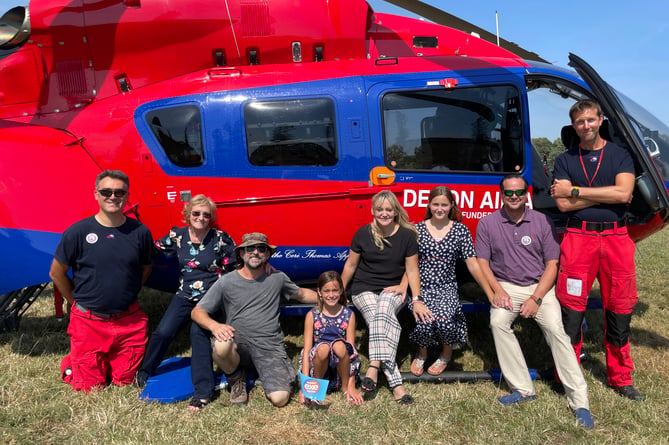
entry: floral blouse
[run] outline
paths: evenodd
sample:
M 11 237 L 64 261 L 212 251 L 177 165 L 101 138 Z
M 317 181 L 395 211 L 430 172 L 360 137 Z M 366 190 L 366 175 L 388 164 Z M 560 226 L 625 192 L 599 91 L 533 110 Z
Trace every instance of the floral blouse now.
M 230 235 L 223 231 L 211 228 L 201 244 L 191 243 L 188 227 L 185 227 L 173 227 L 167 235 L 155 242 L 155 247 L 161 252 L 168 256 L 177 255 L 180 268 L 180 285 L 176 294 L 193 301 L 199 301 L 222 274 L 233 269 L 235 261 L 235 245 Z

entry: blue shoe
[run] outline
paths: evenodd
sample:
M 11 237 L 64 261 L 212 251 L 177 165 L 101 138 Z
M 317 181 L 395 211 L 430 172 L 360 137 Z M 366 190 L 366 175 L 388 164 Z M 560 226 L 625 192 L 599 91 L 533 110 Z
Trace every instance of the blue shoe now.
M 528 396 L 524 396 L 523 394 L 518 391 L 515 391 L 507 395 L 498 398 L 499 403 L 504 406 L 509 406 L 536 399 L 535 395 Z
M 584 408 L 580 408 L 575 411 L 576 420 L 578 424 L 589 430 L 594 428 L 594 422 L 592 418 L 591 414 L 589 410 Z

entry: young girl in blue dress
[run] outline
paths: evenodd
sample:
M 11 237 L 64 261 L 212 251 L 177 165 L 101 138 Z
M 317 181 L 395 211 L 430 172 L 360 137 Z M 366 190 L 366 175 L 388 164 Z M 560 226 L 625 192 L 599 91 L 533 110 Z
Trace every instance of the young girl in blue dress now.
M 363 399 L 361 394 L 355 387 L 356 377 L 359 373 L 360 361 L 358 354 L 354 346 L 355 336 L 355 315 L 348 306 L 341 277 L 336 271 L 328 271 L 321 274 L 317 282 L 318 306 L 314 308 L 306 315 L 304 333 L 304 348 L 301 355 L 300 364 L 301 372 L 307 376 L 329 380 L 328 393 L 340 390 L 345 394 L 346 401 L 354 405 L 362 404 Z M 299 400 L 303 403 L 308 403 L 304 396 L 301 392 Z

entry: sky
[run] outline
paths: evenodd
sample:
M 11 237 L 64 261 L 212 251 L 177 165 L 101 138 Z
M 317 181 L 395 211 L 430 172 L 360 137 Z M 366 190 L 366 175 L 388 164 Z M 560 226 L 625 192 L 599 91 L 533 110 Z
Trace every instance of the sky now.
M 606 82 L 645 108 L 669 127 L 669 0 L 614 1 L 608 0 L 563 0 L 547 3 L 512 0 L 482 0 L 463 2 L 444 0 L 422 0 L 427 3 L 467 21 L 494 34 L 496 30 L 495 14 L 497 10 L 500 37 L 536 53 L 545 60 L 562 67 L 568 67 L 568 56 L 570 52 L 580 56 L 594 68 Z M 374 11 L 414 17 L 415 15 L 382 0 L 368 0 Z
M 548 7 L 546 3 L 512 0 L 483 0 L 460 2 L 445 0 L 423 0 L 424 2 L 440 8 L 492 33 L 496 32 L 495 11 L 498 15 L 500 37 L 536 53 L 549 62 L 564 67 L 568 66 L 568 54 L 572 52 L 585 60 L 611 85 L 637 102 L 669 126 L 669 0 L 618 1 L 604 0 L 561 0 Z M 375 11 L 415 17 L 415 15 L 382 0 L 367 0 Z M 0 11 L 5 11 L 14 6 L 25 5 L 26 1 L 0 0 Z

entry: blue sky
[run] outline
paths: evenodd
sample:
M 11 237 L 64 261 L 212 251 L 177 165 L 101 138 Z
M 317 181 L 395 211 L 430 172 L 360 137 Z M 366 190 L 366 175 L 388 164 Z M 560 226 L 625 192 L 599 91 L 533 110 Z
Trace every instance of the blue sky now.
M 482 0 L 463 2 L 440 0 L 422 0 L 495 34 L 495 10 L 498 14 L 500 37 L 538 54 L 544 59 L 559 66 L 568 67 L 568 53 L 574 53 L 587 61 L 610 84 L 644 107 L 669 126 L 669 0 L 616 1 L 590 0 L 586 2 L 573 0 L 546 3 L 506 0 Z M 375 11 L 415 17 L 411 14 L 382 0 L 367 0 Z
M 669 0 L 618 1 L 592 0 L 586 2 L 574 0 L 562 0 L 549 6 L 545 3 L 505 0 L 482 0 L 463 2 L 440 0 L 423 0 L 491 32 L 495 32 L 495 11 L 498 11 L 500 36 L 538 54 L 549 62 L 566 67 L 569 51 L 580 56 L 593 66 L 605 80 L 657 116 L 660 120 L 669 126 Z M 375 11 L 409 16 L 413 15 L 382 0 L 368 0 Z M 28 4 L 24 1 L 0 0 L 0 11 L 5 11 L 14 6 Z

